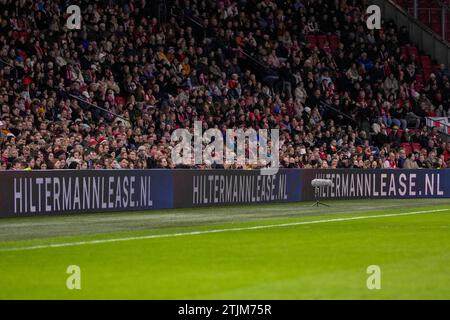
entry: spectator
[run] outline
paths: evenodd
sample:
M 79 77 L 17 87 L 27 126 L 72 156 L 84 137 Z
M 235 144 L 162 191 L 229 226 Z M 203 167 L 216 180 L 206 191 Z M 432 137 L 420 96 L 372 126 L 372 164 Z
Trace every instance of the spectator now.
M 64 0 L 41 0 L 37 6 L 33 0 L 0 0 L 0 168 L 19 170 L 63 169 L 148 168 L 175 168 L 170 156 L 172 146 L 171 133 L 178 128 L 193 128 L 193 121 L 201 121 L 204 129 L 269 128 L 280 129 L 282 166 L 300 168 L 360 168 L 392 166 L 391 154 L 398 159 L 401 145 L 410 136 L 404 134 L 407 129 L 419 128 L 425 115 L 450 113 L 448 66 L 440 66 L 421 89 L 417 85 L 418 76 L 422 71 L 415 58 L 402 56 L 399 45 L 410 45 L 408 35 L 391 22 L 383 24 L 382 30 L 366 30 L 364 18 L 365 8 L 354 0 L 344 6 L 335 1 L 228 1 L 226 6 L 211 2 L 176 0 L 172 5 L 190 17 L 157 18 L 153 1 L 123 2 L 116 3 L 80 1 L 84 19 L 81 30 L 67 30 L 62 23 L 65 19 Z M 418 167 L 448 167 L 448 148 L 436 148 L 442 144 L 435 131 L 417 130 L 410 139 L 428 149 Z M 337 43 L 308 43 L 308 36 L 337 35 Z M 216 162 L 195 167 L 191 161 L 180 167 L 217 168 Z

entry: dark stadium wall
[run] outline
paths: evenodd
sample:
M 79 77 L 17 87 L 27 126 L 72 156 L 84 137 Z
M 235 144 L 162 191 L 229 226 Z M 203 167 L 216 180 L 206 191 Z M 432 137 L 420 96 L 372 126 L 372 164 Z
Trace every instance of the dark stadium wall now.
M 4 171 L 0 171 L 0 217 L 13 216 L 54 215 L 74 213 L 129 211 L 206 206 L 307 201 L 315 200 L 316 196 L 321 199 L 404 198 L 450 198 L 450 170 L 349 170 L 341 169 L 331 170 L 309 169 L 281 169 L 274 175 L 262 175 L 259 170 L 98 170 Z M 330 179 L 333 183 L 331 187 L 322 188 L 316 193 L 310 182 L 315 178 Z

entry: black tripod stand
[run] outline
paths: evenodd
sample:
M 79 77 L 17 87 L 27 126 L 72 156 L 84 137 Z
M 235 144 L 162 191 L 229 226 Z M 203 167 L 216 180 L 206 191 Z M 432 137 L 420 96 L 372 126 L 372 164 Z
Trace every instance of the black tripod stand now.
M 315 202 L 312 206 L 320 207 L 318 206 L 320 205 L 324 205 L 322 206 L 330 207 L 330 206 L 324 203 L 319 201 L 319 199 L 320 187 L 314 187 Z

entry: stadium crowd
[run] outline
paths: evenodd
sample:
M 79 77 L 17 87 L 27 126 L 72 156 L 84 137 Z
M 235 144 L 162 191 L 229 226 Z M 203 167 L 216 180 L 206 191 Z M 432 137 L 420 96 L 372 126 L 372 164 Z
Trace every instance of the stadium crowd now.
M 0 0 L 0 169 L 66 169 L 175 168 L 170 156 L 174 143 L 170 134 L 177 128 L 193 128 L 193 121 L 203 121 L 203 128 L 279 128 L 281 137 L 280 166 L 294 168 L 450 168 L 450 144 L 442 141 L 436 128 L 426 128 L 424 120 L 426 116 L 450 116 L 450 69 L 441 64 L 424 81 L 419 81 L 423 71 L 417 55 L 405 53 L 404 48 L 412 47 L 407 30 L 385 21 L 381 30 L 367 30 L 365 8 L 359 1 L 289 0 L 283 1 L 265 0 L 217 1 L 187 0 L 167 1 L 163 11 L 161 1 L 79 1 L 82 12 L 82 30 L 67 30 L 66 25 L 68 0 Z M 193 165 L 187 164 L 180 167 L 221 167 L 214 164 Z

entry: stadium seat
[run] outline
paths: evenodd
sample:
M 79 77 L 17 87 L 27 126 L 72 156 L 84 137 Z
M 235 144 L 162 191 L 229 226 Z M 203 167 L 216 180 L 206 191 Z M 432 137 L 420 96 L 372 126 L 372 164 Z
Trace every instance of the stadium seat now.
M 404 149 L 407 156 L 409 156 L 412 152 L 413 151 L 412 147 L 410 143 L 402 143 L 402 145 L 401 145 L 403 149 Z
M 439 35 L 442 35 L 442 25 L 441 21 L 432 21 L 431 24 L 431 28 L 433 31 Z
M 408 46 L 408 55 L 410 58 L 413 54 L 415 57 L 417 62 L 417 59 L 419 59 L 419 52 L 417 48 L 417 47 L 410 46 L 409 48 Z
M 420 152 L 421 148 L 421 145 L 418 143 L 411 143 L 411 145 L 413 152 Z
M 121 106 L 125 105 L 126 102 L 124 98 L 119 96 L 117 96 L 116 98 L 115 96 L 115 101 L 117 105 L 123 105 Z
M 307 43 L 311 46 L 309 47 L 314 47 L 318 45 L 317 38 L 315 35 L 308 35 L 307 38 Z
M 419 134 L 421 130 L 420 129 L 416 129 L 412 128 L 414 129 L 409 129 L 409 133 L 412 135 L 417 134 Z
M 429 25 L 431 20 L 430 15 L 428 10 L 419 10 L 418 15 L 418 20 L 427 25 Z
M 420 60 L 423 67 L 427 66 L 431 68 L 431 58 L 427 55 L 422 55 L 421 57 L 420 55 Z
M 317 42 L 320 49 L 323 49 L 325 44 L 326 41 L 327 43 L 327 36 L 323 35 L 319 35 L 317 38 Z
M 424 87 L 424 83 L 425 75 L 417 74 L 415 79 L 416 81 L 416 85 L 415 89 L 419 92 L 421 92 L 422 91 Z
M 408 48 L 404 46 L 400 48 L 401 52 L 401 55 L 406 58 L 408 58 L 409 57 Z
M 340 41 L 338 36 L 336 35 L 330 35 L 328 38 L 330 45 L 330 47 L 333 51 L 337 49 L 339 45 L 339 43 Z

